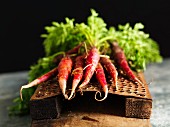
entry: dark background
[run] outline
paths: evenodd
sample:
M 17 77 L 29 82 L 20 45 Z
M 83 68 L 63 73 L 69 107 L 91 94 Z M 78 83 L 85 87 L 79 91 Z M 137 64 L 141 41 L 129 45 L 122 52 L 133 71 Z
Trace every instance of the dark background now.
M 104 0 L 93 0 L 89 1 L 85 0 L 61 0 L 63 1 L 55 0 L 34 0 L 20 1 L 22 0 L 12 1 L 7 0 L 4 2 L 0 2 L 0 73 L 4 72 L 8 72 L 25 70 L 29 70 L 30 65 L 34 64 L 40 57 L 44 56 L 44 50 L 42 45 L 43 39 L 39 36 L 45 32 L 44 27 L 51 24 L 52 21 L 56 21 L 58 22 L 65 21 L 65 17 L 74 18 L 78 22 L 84 22 L 90 14 L 90 8 L 94 8 L 109 26 L 116 26 L 119 24 L 123 25 L 128 22 L 132 25 L 137 22 L 142 22 L 145 26 L 144 31 L 150 34 L 151 38 L 152 38 L 159 43 L 161 55 L 165 58 L 170 57 L 169 47 L 170 27 L 170 7 L 168 1 L 162 0 Z

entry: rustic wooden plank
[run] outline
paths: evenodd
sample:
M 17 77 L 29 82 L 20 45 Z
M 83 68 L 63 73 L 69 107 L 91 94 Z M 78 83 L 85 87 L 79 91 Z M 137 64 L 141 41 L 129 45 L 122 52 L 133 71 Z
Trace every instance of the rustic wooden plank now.
M 118 116 L 106 114 L 95 113 L 91 112 L 92 113 L 82 112 L 71 112 L 67 114 L 66 114 L 59 119 L 54 119 L 38 120 L 34 120 L 32 121 L 32 125 L 31 127 L 68 127 L 151 127 L 150 121 L 149 119 L 145 119 L 129 118 Z

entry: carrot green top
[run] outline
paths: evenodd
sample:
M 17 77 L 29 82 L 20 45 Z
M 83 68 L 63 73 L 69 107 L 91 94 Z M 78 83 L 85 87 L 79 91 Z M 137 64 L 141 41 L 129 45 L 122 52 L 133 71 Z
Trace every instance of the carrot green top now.
M 136 71 L 142 71 L 146 69 L 146 65 L 153 62 L 161 62 L 162 60 L 157 42 L 150 38 L 149 34 L 143 31 L 144 27 L 143 23 L 136 23 L 133 28 L 128 22 L 124 25 L 118 25 L 118 27 L 111 26 L 109 27 L 93 8 L 91 10 L 91 15 L 88 17 L 86 22 L 79 23 L 75 23 L 75 19 L 70 19 L 67 17 L 65 18 L 65 22 L 57 23 L 59 22 L 52 22 L 52 26 L 46 26 L 47 33 L 41 35 L 41 37 L 45 38 L 43 42 L 44 47 L 46 56 L 38 60 L 37 63 L 31 66 L 29 76 L 30 81 L 53 68 L 55 66 L 52 62 L 53 58 L 57 53 L 62 51 L 66 51 L 72 48 L 82 42 L 86 42 L 87 47 L 96 46 L 102 54 L 104 52 L 110 56 L 110 50 L 109 46 L 107 42 L 117 40 L 120 46 L 124 51 L 131 68 Z

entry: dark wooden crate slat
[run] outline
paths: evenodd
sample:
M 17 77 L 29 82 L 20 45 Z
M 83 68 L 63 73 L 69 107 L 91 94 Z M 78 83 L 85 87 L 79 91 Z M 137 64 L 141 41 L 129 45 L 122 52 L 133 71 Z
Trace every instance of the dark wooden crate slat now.
M 145 119 L 149 119 L 151 115 L 152 104 L 152 100 L 148 100 L 139 98 L 126 98 L 125 111 L 125 116 L 128 117 L 141 118 Z
M 61 113 L 62 107 L 62 102 L 61 98 L 62 99 L 61 95 L 56 96 L 58 97 L 52 97 L 44 99 L 38 100 L 34 100 L 30 101 L 30 114 L 33 120 L 34 119 L 50 119 L 59 118 Z

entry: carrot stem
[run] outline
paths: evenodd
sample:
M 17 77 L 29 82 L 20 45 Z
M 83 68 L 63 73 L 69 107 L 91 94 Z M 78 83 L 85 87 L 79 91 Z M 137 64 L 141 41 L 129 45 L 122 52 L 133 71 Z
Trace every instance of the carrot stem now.
M 55 56 L 53 62 L 54 60 L 54 63 L 58 64 L 62 58 L 66 55 L 69 55 L 77 53 L 81 47 L 84 43 L 83 41 L 82 43 L 78 44 L 78 45 L 71 49 L 66 52 L 61 52 L 59 55 L 58 52 Z
M 76 46 L 72 49 L 67 51 L 66 54 L 68 55 L 73 54 L 78 52 L 80 48 L 84 43 L 85 42 L 82 42 Z

